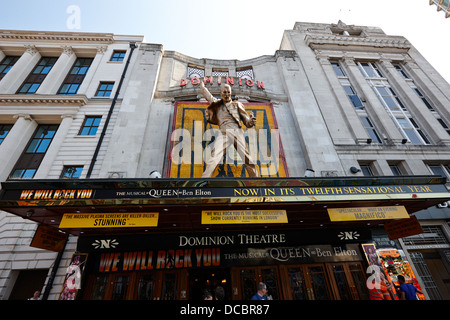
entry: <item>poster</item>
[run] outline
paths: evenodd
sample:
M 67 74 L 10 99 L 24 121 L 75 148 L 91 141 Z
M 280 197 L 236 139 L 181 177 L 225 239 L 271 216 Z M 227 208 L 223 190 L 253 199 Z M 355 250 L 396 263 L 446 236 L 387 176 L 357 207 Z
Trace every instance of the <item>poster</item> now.
M 219 132 L 219 127 L 206 122 L 205 113 L 208 104 L 203 102 L 177 102 L 175 106 L 170 139 L 168 156 L 167 177 L 172 178 L 196 178 L 201 176 L 205 168 L 205 161 L 211 153 L 215 138 Z M 272 103 L 244 103 L 245 108 L 248 113 L 253 112 L 257 120 L 256 126 L 252 128 L 247 128 L 243 125 L 243 129 L 250 155 L 256 164 L 261 177 L 287 177 L 288 173 L 278 128 L 274 113 Z M 247 173 L 244 168 L 243 163 L 234 148 L 229 148 L 224 156 L 224 160 L 216 169 L 212 177 L 246 177 Z
M 59 297 L 59 300 L 75 300 L 79 289 L 81 288 L 81 281 L 83 273 L 85 268 L 86 262 L 88 255 L 86 254 L 74 254 L 71 262 L 68 268 L 67 268 L 62 290 Z

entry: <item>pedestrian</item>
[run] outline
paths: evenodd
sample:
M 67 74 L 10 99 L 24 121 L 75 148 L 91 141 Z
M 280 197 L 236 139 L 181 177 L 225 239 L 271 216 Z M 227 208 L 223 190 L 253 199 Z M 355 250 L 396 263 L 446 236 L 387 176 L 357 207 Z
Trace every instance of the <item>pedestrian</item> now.
M 223 301 L 225 297 L 225 295 L 224 288 L 220 286 L 216 287 L 214 294 L 215 296 L 215 300 Z
M 398 274 L 397 279 L 400 285 L 399 292 L 400 300 L 418 300 L 416 293 L 424 294 L 423 293 L 423 292 L 411 284 L 407 283 L 406 282 L 404 276 Z
M 202 297 L 202 300 L 213 300 L 213 297 L 211 293 L 207 290 L 205 290 Z
M 267 288 L 266 284 L 262 282 L 261 281 L 258 285 L 257 292 L 251 298 L 251 300 L 267 300 L 267 296 L 266 295 L 268 291 Z
M 40 291 L 35 291 L 32 297 L 27 300 L 40 300 L 40 293 L 41 295 Z

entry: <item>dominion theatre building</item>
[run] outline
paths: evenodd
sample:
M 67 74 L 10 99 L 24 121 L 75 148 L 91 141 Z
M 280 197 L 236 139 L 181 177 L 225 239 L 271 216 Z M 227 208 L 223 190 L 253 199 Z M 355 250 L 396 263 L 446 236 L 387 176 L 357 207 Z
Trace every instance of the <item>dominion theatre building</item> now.
M 442 277 L 450 255 L 448 213 L 450 166 L 450 86 L 405 37 L 387 35 L 378 27 L 350 26 L 340 21 L 336 24 L 297 23 L 282 35 L 280 49 L 273 54 L 242 61 L 195 58 L 173 51 L 165 51 L 161 44 L 144 43 L 141 36 L 107 34 L 0 30 L 0 283 L 0 300 L 25 299 L 38 290 L 44 300 L 200 300 L 204 291 L 223 286 L 226 300 L 248 300 L 260 281 L 266 283 L 270 297 L 276 300 L 347 300 L 370 299 L 366 281 L 369 267 L 378 266 L 395 286 L 400 273 L 425 292 L 419 299 L 449 299 Z M 240 102 L 256 119 L 254 127 L 241 126 L 246 148 L 258 175 L 249 177 L 240 155 L 231 143 L 211 177 L 202 177 L 216 140 L 222 134 L 218 126 L 207 121 L 205 112 L 210 104 L 199 89 L 202 81 L 212 97 L 220 98 L 222 85 L 229 84 L 233 100 Z M 434 285 L 426 281 L 423 265 L 432 259 L 440 261 L 428 269 Z M 417 239 L 428 239 L 438 233 L 439 244 L 419 244 Z

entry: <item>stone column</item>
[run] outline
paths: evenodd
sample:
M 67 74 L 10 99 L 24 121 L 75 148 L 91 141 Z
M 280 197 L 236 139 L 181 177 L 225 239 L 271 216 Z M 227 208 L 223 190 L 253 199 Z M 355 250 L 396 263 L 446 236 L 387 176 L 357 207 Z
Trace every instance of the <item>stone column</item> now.
M 11 69 L 4 77 L 0 83 L 0 94 L 15 94 L 25 79 L 40 60 L 41 56 L 37 50 L 33 45 L 26 45 L 25 48 L 26 50 L 14 65 Z
M 370 115 L 371 119 L 375 121 L 377 126 L 381 131 L 380 133 L 385 143 L 393 143 L 400 144 L 403 138 L 403 137 L 393 120 L 376 94 L 365 78 L 364 78 L 353 59 L 344 59 L 344 63 L 348 72 L 348 77 L 357 90 L 362 93 L 365 99 L 367 113 Z
M 51 143 L 33 179 L 43 179 L 47 178 L 58 153 L 67 135 L 67 133 L 72 123 L 73 117 L 76 115 L 70 114 L 64 114 L 61 116 L 62 120 L 54 137 L 53 138 Z
M 19 114 L 14 116 L 17 120 L 0 146 L 0 163 L 2 164 L 0 167 L 0 181 L 5 181 L 9 176 L 16 163 L 25 149 L 37 126 L 37 123 L 27 114 Z
M 97 53 L 95 57 L 92 62 L 88 72 L 85 77 L 77 93 L 78 94 L 82 94 L 86 95 L 89 88 L 94 75 L 95 74 L 97 69 L 100 64 L 101 60 L 102 60 L 107 49 L 107 46 L 104 46 L 97 48 Z M 97 88 L 96 86 L 94 89 L 93 87 L 94 93 Z
M 339 104 L 340 110 L 345 120 L 346 125 L 352 133 L 354 140 L 353 142 L 348 144 L 361 143 L 367 143 L 367 139 L 370 137 L 367 132 L 358 116 L 352 103 L 349 99 L 341 83 L 336 75 L 330 62 L 328 58 L 322 57 L 318 58 L 320 63 L 325 72 L 327 79 L 331 86 L 337 99 Z M 329 115 L 335 114 L 331 109 Z
M 62 46 L 62 53 L 38 89 L 36 94 L 57 94 L 58 89 L 60 88 L 66 76 L 72 67 L 76 59 L 76 56 L 70 46 Z

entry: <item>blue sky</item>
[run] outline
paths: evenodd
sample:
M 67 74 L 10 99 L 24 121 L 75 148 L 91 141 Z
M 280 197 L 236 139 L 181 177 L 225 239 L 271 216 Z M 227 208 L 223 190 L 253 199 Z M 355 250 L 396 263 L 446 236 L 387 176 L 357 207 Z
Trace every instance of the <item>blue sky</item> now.
M 16 0 L 3 3 L 0 24 L 1 29 L 83 32 L 99 32 L 120 34 L 143 35 L 146 42 L 162 44 L 165 50 L 173 50 L 196 58 L 233 59 L 243 60 L 264 55 L 273 55 L 279 47 L 284 30 L 292 29 L 296 22 L 336 23 L 340 20 L 347 24 L 381 27 L 388 35 L 404 35 L 446 79 L 450 83 L 450 65 L 448 61 L 450 46 L 448 39 L 450 28 L 450 18 L 446 19 L 442 12 L 437 12 L 435 6 L 430 6 L 428 0 L 377 0 L 376 2 L 367 0 L 323 0 L 319 1 L 303 0 L 149 0 L 128 0 L 124 1 L 108 0 Z M 78 26 L 73 22 L 74 11 L 67 11 L 72 5 L 79 9 Z

